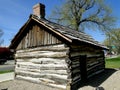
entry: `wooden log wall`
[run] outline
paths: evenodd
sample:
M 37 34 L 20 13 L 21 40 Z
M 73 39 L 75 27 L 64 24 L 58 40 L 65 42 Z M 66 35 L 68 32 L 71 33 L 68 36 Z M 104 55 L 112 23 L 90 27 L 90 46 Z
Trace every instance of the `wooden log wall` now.
M 34 82 L 41 83 L 55 87 L 61 88 L 62 89 L 66 89 L 67 84 L 68 80 L 68 63 L 67 65 L 66 60 L 68 60 L 68 54 L 69 48 L 64 45 L 65 44 L 61 44 L 59 45 L 55 45 L 39 47 L 31 49 L 19 50 L 16 51 L 16 65 L 15 70 L 16 78 L 21 79 L 22 79 Z
M 87 57 L 87 72 L 88 78 L 103 71 L 104 71 L 105 67 L 105 62 L 104 51 L 100 50 L 102 51 L 95 52 L 95 55 L 93 56 Z
M 90 47 L 86 45 L 77 46 L 75 45 L 71 45 L 70 48 L 70 58 L 72 62 L 71 61 L 71 66 L 72 70 L 71 68 L 72 78 L 72 83 L 71 85 L 75 87 L 78 85 L 81 80 L 81 76 L 80 65 L 80 55 L 84 55 L 88 56 L 86 57 L 87 61 L 87 66 L 86 64 L 87 70 L 87 78 L 88 78 L 94 75 L 103 71 L 105 67 L 104 54 L 104 52 L 100 49 L 95 49 L 94 47 Z
M 29 29 L 25 31 L 27 31 L 27 33 L 23 38 L 19 44 L 17 48 L 18 50 L 23 49 L 34 47 L 42 46 L 46 45 L 57 44 L 61 44 L 62 42 L 55 37 L 50 33 L 49 33 L 44 29 L 46 28 L 40 27 L 37 25 L 32 24 L 34 25 L 30 27 L 32 28 L 26 28 Z

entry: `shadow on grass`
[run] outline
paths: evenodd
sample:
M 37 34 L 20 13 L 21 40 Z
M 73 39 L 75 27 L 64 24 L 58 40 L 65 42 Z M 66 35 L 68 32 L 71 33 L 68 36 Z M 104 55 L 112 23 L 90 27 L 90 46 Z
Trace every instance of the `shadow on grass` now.
M 84 86 L 89 86 L 87 85 L 94 87 L 99 87 L 99 85 L 100 85 L 108 78 L 114 73 L 118 70 L 112 69 L 107 69 L 109 68 L 105 69 L 105 71 L 100 73 L 101 74 L 98 74 L 88 79 L 87 82 L 81 82 L 79 88 L 80 88 Z M 101 89 L 95 89 L 97 90 L 101 90 Z M 102 90 L 105 90 L 103 88 Z

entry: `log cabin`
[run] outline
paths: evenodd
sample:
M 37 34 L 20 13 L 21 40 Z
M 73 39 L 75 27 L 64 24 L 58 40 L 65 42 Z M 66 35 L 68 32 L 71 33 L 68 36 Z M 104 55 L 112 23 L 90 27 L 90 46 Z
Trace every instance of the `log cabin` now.
M 96 41 L 88 35 L 82 32 L 76 31 L 72 29 L 56 23 L 50 21 L 45 18 L 45 5 L 44 5 L 40 3 L 33 6 L 33 14 L 30 15 L 28 20 L 27 21 L 20 29 L 11 42 L 9 48 L 14 49 L 16 50 L 15 57 L 16 64 L 15 69 L 15 78 L 17 79 L 21 79 L 33 82 L 40 83 L 65 90 L 72 90 L 78 86 L 81 81 L 85 81 L 86 80 L 90 77 L 103 71 L 104 71 L 105 67 L 105 63 L 104 50 L 108 49 L 108 48 Z

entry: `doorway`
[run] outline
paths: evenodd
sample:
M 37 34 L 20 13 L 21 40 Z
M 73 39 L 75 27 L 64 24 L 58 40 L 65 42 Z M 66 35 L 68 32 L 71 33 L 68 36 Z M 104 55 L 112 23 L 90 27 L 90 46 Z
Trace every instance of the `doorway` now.
M 87 68 L 86 55 L 81 55 L 79 59 L 80 63 L 80 67 L 81 75 L 81 81 L 86 82 L 87 80 Z

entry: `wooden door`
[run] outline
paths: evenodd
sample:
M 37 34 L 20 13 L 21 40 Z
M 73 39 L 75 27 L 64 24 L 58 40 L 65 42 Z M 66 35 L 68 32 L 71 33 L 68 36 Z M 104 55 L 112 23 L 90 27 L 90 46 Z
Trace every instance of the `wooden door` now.
M 81 77 L 81 81 L 86 82 L 87 78 L 87 70 L 86 59 L 86 55 L 81 55 L 80 58 L 80 65 Z

